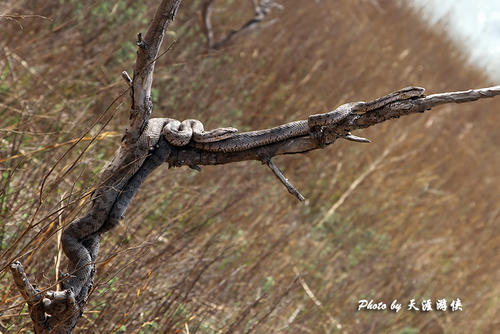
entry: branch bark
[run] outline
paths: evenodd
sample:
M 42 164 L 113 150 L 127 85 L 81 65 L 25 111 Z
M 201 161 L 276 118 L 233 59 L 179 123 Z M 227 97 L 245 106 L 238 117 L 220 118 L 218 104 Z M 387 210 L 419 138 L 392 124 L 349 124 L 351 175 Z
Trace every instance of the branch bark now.
M 137 42 L 138 48 L 136 62 L 132 84 L 132 88 L 131 92 L 132 102 L 130 118 L 130 125 L 125 134 L 124 141 L 125 145 L 130 145 L 135 144 L 146 124 L 152 111 L 151 91 L 155 61 L 164 37 L 165 32 L 169 25 L 174 19 L 178 10 L 181 0 L 163 0 L 156 11 L 154 18 L 144 38 L 139 32 Z

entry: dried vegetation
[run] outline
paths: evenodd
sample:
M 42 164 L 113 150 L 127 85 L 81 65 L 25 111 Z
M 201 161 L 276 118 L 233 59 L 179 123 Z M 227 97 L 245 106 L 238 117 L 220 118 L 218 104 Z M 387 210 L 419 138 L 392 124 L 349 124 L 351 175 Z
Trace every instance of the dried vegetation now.
M 498 297 L 500 293 L 499 245 L 500 199 L 500 108 L 497 100 L 435 108 L 431 112 L 390 122 L 358 133 L 375 141 L 368 145 L 340 141 L 325 151 L 278 159 L 288 176 L 308 199 L 306 206 L 288 194 L 267 169 L 254 162 L 205 168 L 201 174 L 190 170 L 161 168 L 154 172 L 131 205 L 121 226 L 103 238 L 96 286 L 77 332 L 152 333 L 249 333 L 335 333 L 411 333 L 492 332 L 499 329 Z M 6 269 L 9 262 L 21 257 L 29 275 L 42 284 L 54 282 L 58 256 L 57 231 L 84 207 L 86 196 L 95 184 L 96 176 L 116 148 L 128 114 L 127 94 L 108 107 L 125 89 L 120 73 L 133 67 L 135 33 L 146 29 L 152 1 L 48 1 L 5 1 L 0 7 L 2 38 L 0 42 L 0 332 L 29 332 L 31 321 Z M 418 14 L 393 1 L 283 1 L 284 10 L 271 13 L 278 21 L 238 41 L 235 45 L 209 53 L 199 23 L 200 1 L 185 1 L 165 44 L 177 39 L 174 49 L 157 61 L 154 88 L 155 116 L 183 119 L 195 117 L 214 127 L 232 125 L 244 130 L 268 127 L 329 110 L 344 102 L 374 98 L 411 84 L 426 87 L 429 93 L 488 86 L 485 74 L 467 64 L 458 47 L 449 41 L 438 27 L 427 27 Z M 464 302 L 464 312 L 356 312 L 357 300 L 365 298 L 387 302 L 458 297 Z M 252 16 L 250 1 L 216 1 L 213 13 L 214 31 L 220 35 Z

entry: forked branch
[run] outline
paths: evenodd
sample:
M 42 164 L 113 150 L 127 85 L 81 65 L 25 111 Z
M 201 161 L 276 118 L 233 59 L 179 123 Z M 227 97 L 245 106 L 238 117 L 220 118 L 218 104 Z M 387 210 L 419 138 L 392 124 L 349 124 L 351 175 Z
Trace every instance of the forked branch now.
M 484 98 L 489 98 L 500 95 L 500 85 L 484 88 L 464 91 L 440 93 L 418 98 L 397 101 L 363 114 L 350 113 L 340 122 L 332 126 L 324 127 L 321 132 L 322 139 L 320 143 L 316 137 L 310 134 L 291 138 L 250 149 L 231 152 L 213 152 L 192 147 L 169 147 L 172 151 L 166 161 L 172 166 L 195 165 L 215 165 L 250 160 L 262 161 L 262 157 L 269 159 L 278 155 L 303 153 L 322 148 L 333 143 L 339 138 L 364 143 L 371 142 L 367 139 L 355 136 L 350 133 L 355 130 L 369 127 L 391 119 L 400 117 L 415 113 L 421 113 L 441 104 L 452 103 L 461 103 L 475 101 Z M 228 146 L 235 146 L 239 143 L 230 144 L 232 138 L 226 140 Z M 283 182 L 289 191 L 289 184 Z M 298 122 L 308 122 L 304 120 Z

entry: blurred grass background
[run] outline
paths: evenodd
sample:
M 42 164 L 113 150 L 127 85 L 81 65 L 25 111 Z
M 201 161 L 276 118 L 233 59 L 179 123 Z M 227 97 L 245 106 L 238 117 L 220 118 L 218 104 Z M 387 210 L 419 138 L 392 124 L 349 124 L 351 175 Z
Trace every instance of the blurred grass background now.
M 141 189 L 120 226 L 103 237 L 96 285 L 76 333 L 337 333 L 492 333 L 500 330 L 499 311 L 500 135 L 500 108 L 497 99 L 460 105 L 445 105 L 424 114 L 414 115 L 355 133 L 373 140 L 369 145 L 340 141 L 324 150 L 276 159 L 290 180 L 308 199 L 306 205 L 296 202 L 265 168 L 255 161 L 205 168 L 201 174 L 187 169 L 157 169 Z M 21 258 L 31 278 L 45 288 L 54 282 L 57 253 L 57 230 L 85 207 L 85 195 L 96 183 L 98 174 L 117 147 L 128 118 L 128 94 L 108 109 L 109 104 L 126 89 L 119 72 L 132 71 L 135 58 L 135 33 L 146 30 L 156 2 L 117 1 L 25 0 L 0 3 L 0 175 L 0 332 L 30 333 L 32 322 L 5 266 L 14 259 Z M 199 118 L 208 128 L 233 125 L 242 130 L 265 128 L 330 110 L 344 102 L 371 99 L 409 85 L 426 86 L 428 93 L 475 88 L 491 84 L 484 73 L 468 65 L 458 46 L 454 45 L 439 26 L 428 27 L 419 13 L 396 1 L 341 0 L 337 1 L 282 1 L 284 9 L 272 12 L 276 22 L 218 52 L 208 53 L 199 24 L 200 1 L 185 1 L 164 43 L 164 49 L 175 39 L 175 47 L 157 62 L 153 94 L 154 117 Z M 463 312 L 356 312 L 359 299 L 407 303 L 411 299 L 462 299 Z M 213 17 L 216 37 L 241 25 L 253 15 L 250 1 L 217 0 Z M 95 141 L 85 140 L 71 146 L 81 135 L 94 135 L 111 118 L 102 135 Z M 41 182 L 56 163 L 46 181 L 40 196 Z

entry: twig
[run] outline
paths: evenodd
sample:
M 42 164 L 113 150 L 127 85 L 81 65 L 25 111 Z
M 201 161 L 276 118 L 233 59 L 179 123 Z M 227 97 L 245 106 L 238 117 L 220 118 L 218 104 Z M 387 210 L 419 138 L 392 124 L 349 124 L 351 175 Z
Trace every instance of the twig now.
M 305 198 L 301 195 L 299 191 L 293 187 L 286 177 L 284 176 L 282 172 L 274 163 L 270 158 L 265 158 L 262 163 L 266 163 L 268 167 L 272 170 L 274 174 L 287 189 L 289 193 L 295 196 L 301 201 L 305 201 Z
M 18 15 L 0 15 L 0 19 L 4 18 L 9 19 L 18 19 L 35 18 L 39 18 L 51 21 L 53 21 L 53 19 L 41 15 L 27 14 L 20 14 Z
M 57 219 L 58 224 L 57 225 L 57 254 L 55 260 L 55 279 L 56 283 L 59 282 L 60 263 L 62 254 L 62 246 L 61 242 L 62 232 L 63 226 L 62 215 L 59 215 Z M 66 194 L 65 192 L 61 197 L 61 210 L 64 208 L 63 201 Z M 57 284 L 56 289 L 56 291 L 60 291 L 60 284 Z
M 371 140 L 370 140 L 366 138 L 360 137 L 353 135 L 349 132 L 343 138 L 350 141 L 364 143 L 371 143 Z
M 128 71 L 122 71 L 121 75 L 122 77 L 125 81 L 130 88 L 132 84 L 132 80 L 127 72 Z

